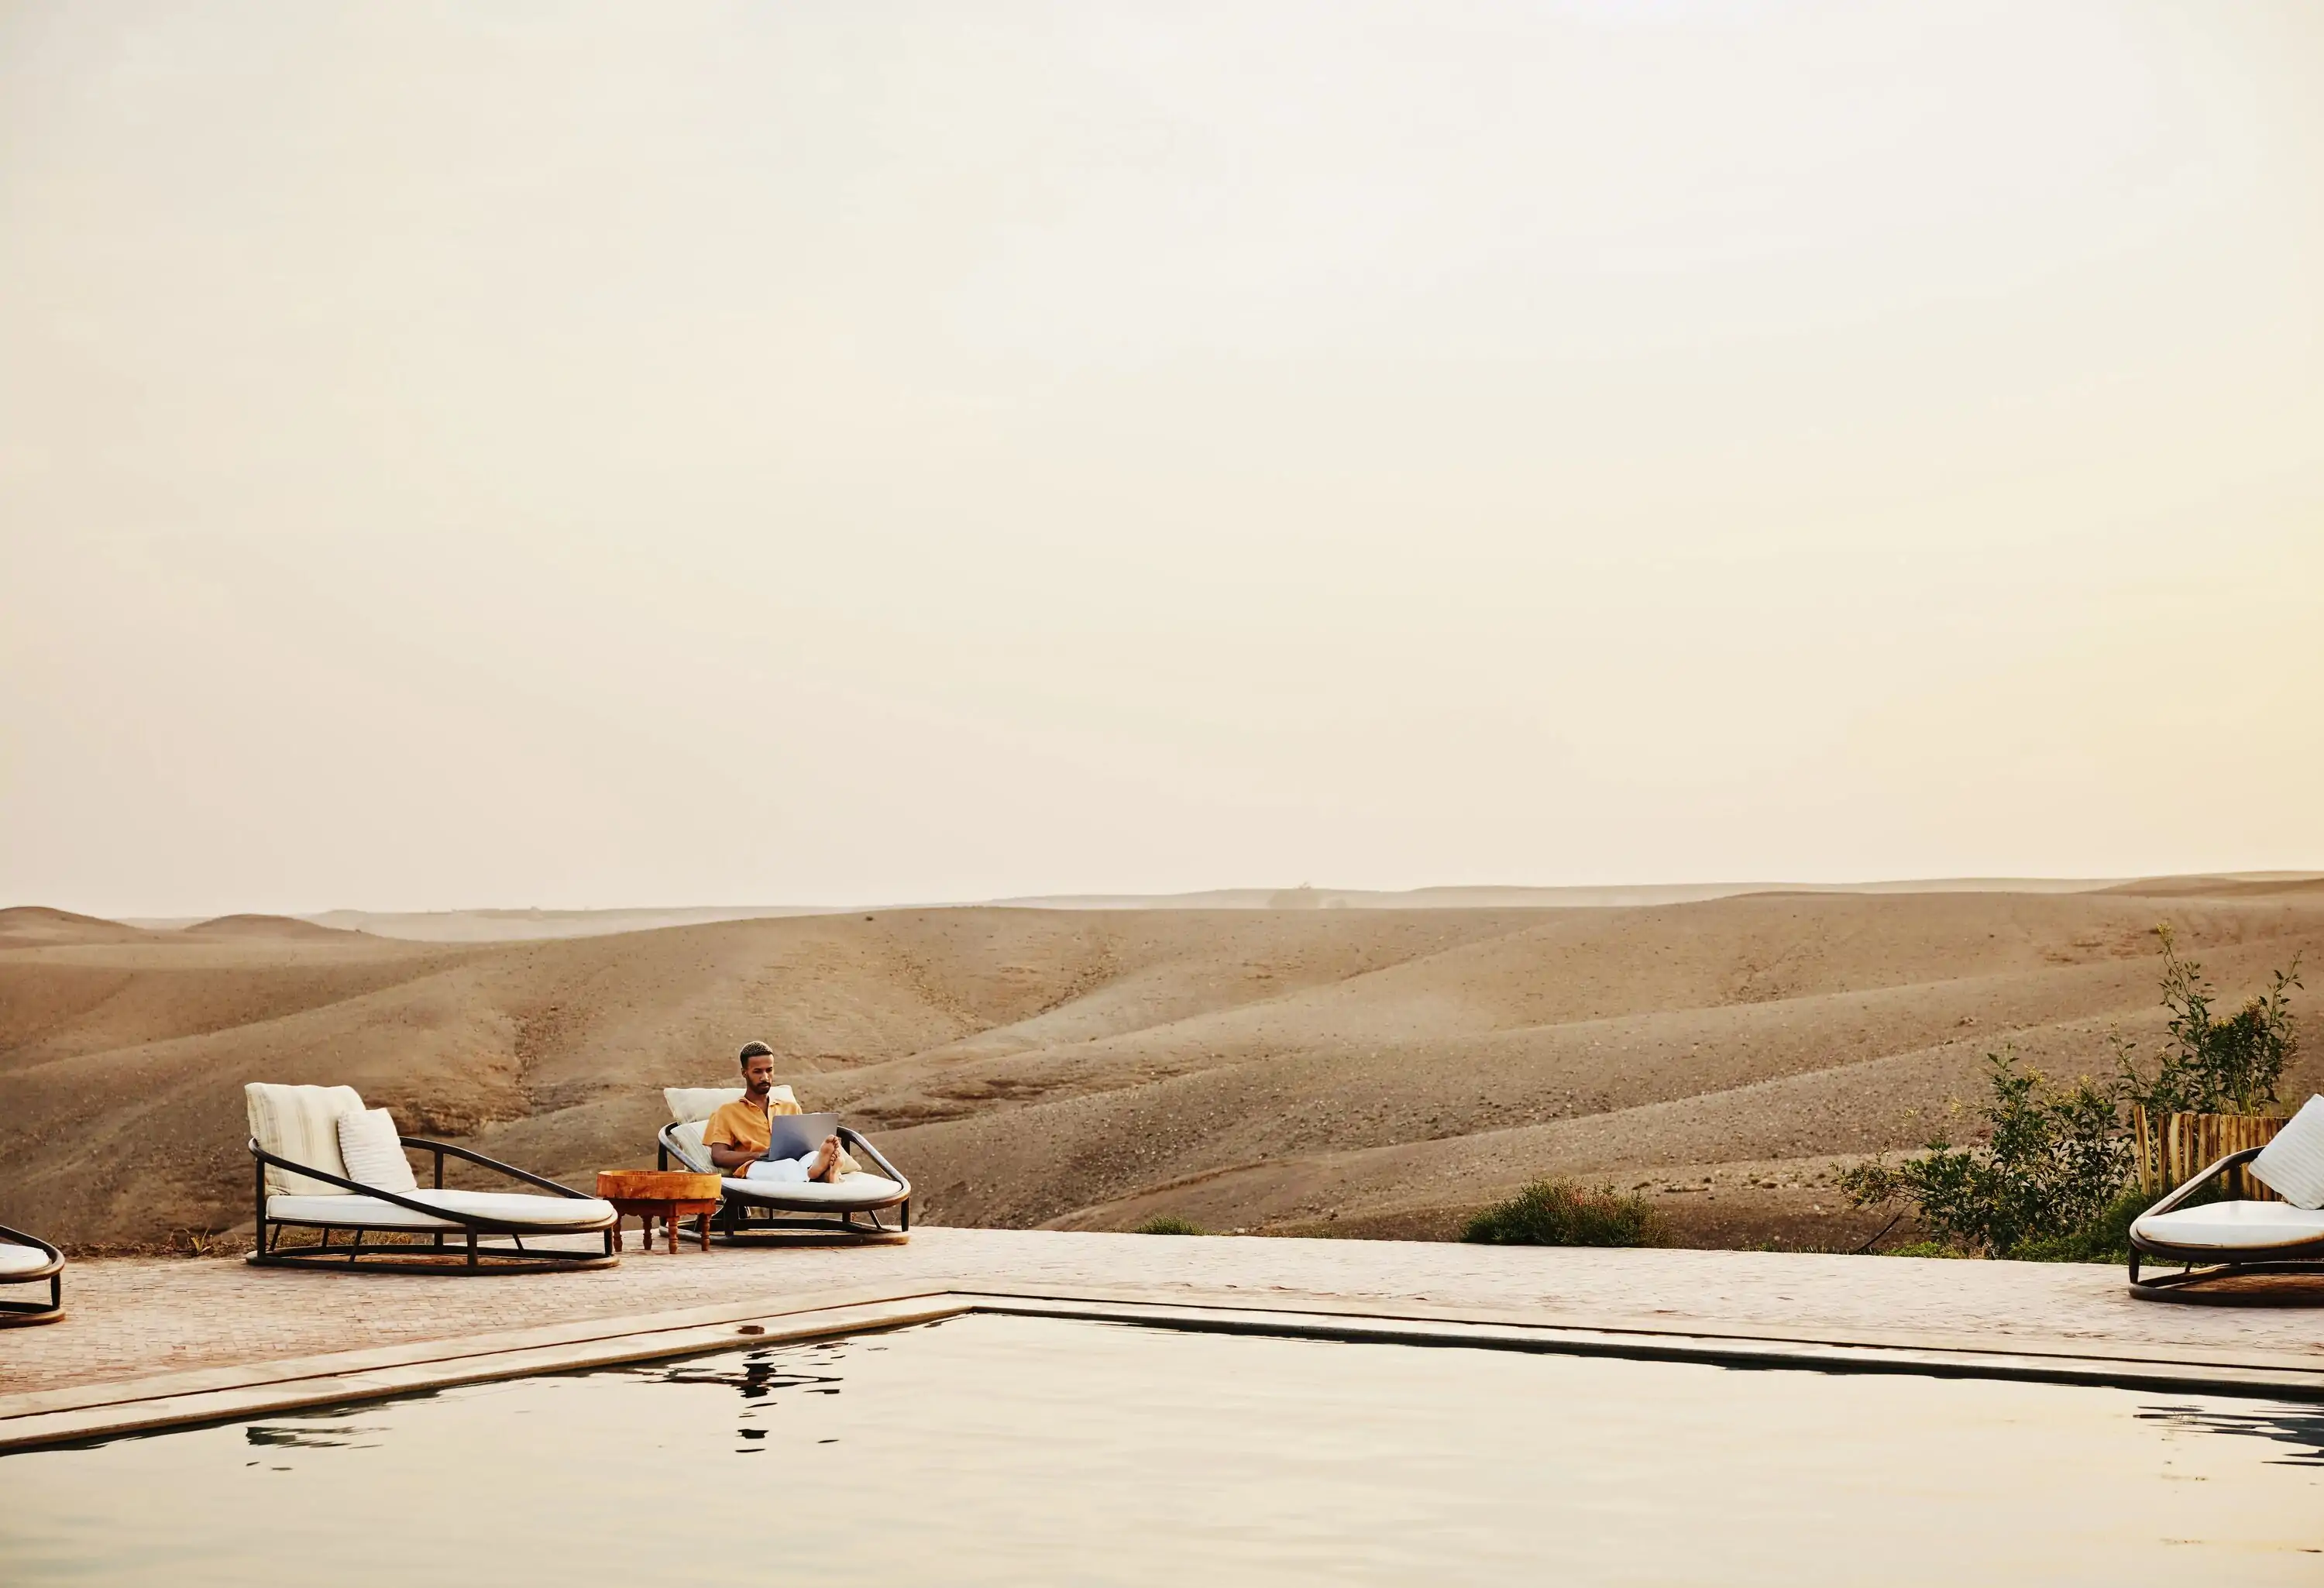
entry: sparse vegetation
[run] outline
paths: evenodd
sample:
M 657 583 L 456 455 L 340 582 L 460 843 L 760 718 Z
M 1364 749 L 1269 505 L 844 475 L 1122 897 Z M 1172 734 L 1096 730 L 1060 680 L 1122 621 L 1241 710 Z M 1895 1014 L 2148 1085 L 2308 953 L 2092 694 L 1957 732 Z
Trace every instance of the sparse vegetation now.
M 2014 1052 L 1987 1055 L 1989 1099 L 1982 1112 L 1987 1140 L 1983 1147 L 1958 1148 L 1941 1134 L 1929 1141 L 1925 1154 L 1892 1166 L 1884 1159 L 1854 1165 L 1840 1177 L 1841 1189 L 1860 1207 L 1908 1202 L 1938 1238 L 1990 1256 L 2009 1257 L 2028 1242 L 2084 1229 L 2120 1192 L 2127 1175 L 2131 1151 L 2112 1097 L 2085 1076 L 2070 1087 L 2054 1086 L 2037 1070 L 2019 1068 Z
M 2130 1226 L 2153 1200 L 2135 1184 L 2125 1189 L 2078 1229 L 2062 1235 L 2039 1236 L 2022 1242 L 2010 1255 L 2017 1260 L 2063 1262 L 2126 1263 L 2129 1255 L 2128 1234 Z
M 1969 1255 L 1957 1247 L 1940 1241 L 1923 1240 L 1899 1244 L 1882 1252 L 1886 1256 L 1958 1260 Z
M 2179 957 L 2169 924 L 2155 927 L 2165 961 L 2161 988 L 2171 1037 L 2151 1076 L 2143 1073 L 2128 1042 L 2116 1039 L 2117 1074 L 2107 1086 L 2081 1076 L 2070 1086 L 2052 1085 L 2040 1071 L 2019 1067 L 2014 1053 L 1989 1054 L 1982 1146 L 1960 1148 L 1940 1133 L 1922 1155 L 1891 1166 L 1885 1159 L 1857 1164 L 1840 1175 L 1840 1187 L 1858 1207 L 1907 1204 L 1941 1244 L 1983 1255 L 2048 1261 L 2126 1260 L 2129 1229 L 2148 1198 L 2127 1181 L 2134 1150 L 2125 1114 L 2135 1105 L 2157 1117 L 2174 1113 L 2255 1114 L 2276 1104 L 2282 1075 L 2299 1046 L 2288 993 L 2301 985 L 2298 960 L 2273 974 L 2269 990 L 2222 1020 L 2211 1012 L 2216 995 L 2196 962 Z
M 1150 1218 L 1136 1227 L 1133 1233 L 1153 1235 L 1200 1236 L 1209 1233 L 1203 1227 L 1193 1222 L 1178 1216 L 1164 1214 Z
M 1546 1180 L 1529 1186 L 1511 1198 L 1479 1213 L 1468 1224 L 1462 1237 L 1465 1242 L 1596 1247 L 1661 1247 L 1672 1243 L 1668 1223 L 1652 1203 L 1641 1196 L 1619 1194 L 1610 1187 L 1590 1191 L 1565 1180 Z
M 2288 1003 L 2289 991 L 2301 986 L 2299 959 L 2273 973 L 2270 988 L 2223 1020 L 2211 1013 L 2215 994 L 2197 962 L 2179 958 L 2168 922 L 2153 928 L 2163 951 L 2163 1003 L 2171 1011 L 2169 1045 L 2159 1054 L 2153 1076 L 2143 1076 L 2130 1044 L 2117 1036 L 2115 1043 L 2118 1070 L 2114 1093 L 2123 1103 L 2144 1107 L 2153 1115 L 2184 1113 L 2253 1115 L 2275 1106 L 2282 1072 L 2298 1049 L 2298 1034 Z

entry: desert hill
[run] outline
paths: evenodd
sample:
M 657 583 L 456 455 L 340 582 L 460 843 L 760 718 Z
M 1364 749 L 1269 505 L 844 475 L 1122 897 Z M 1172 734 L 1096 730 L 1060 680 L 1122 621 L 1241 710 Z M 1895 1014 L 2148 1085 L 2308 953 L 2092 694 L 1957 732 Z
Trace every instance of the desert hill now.
M 2114 885 L 2107 892 L 2159 899 L 2209 899 L 2324 898 L 2324 875 L 2302 873 L 2235 874 L 2220 876 L 2180 876 L 2151 878 Z
M 241 1081 L 348 1081 L 420 1133 L 443 1133 L 576 1182 L 599 1167 L 650 1163 L 661 1085 L 724 1082 L 743 1038 L 769 1040 L 806 1103 L 844 1110 L 912 1173 L 937 1222 L 1120 1227 L 1167 1210 L 1222 1228 L 1440 1233 L 1480 1203 L 1545 1171 L 1650 1188 L 1698 1240 L 1837 1241 L 1854 1229 L 1820 1178 L 1835 1157 L 1917 1145 L 2004 1042 L 2046 1068 L 2103 1071 L 2108 1031 L 2159 1032 L 2153 923 L 2163 914 L 2231 997 L 2297 954 L 2324 965 L 2324 900 L 2310 894 L 2181 900 L 2083 892 L 1761 893 L 1637 908 L 1074 910 L 966 908 L 799 915 L 498 944 L 149 934 L 0 946 L 0 1220 L 85 1242 L 140 1241 L 248 1221 Z
M 143 940 L 149 934 L 134 927 L 106 919 L 41 906 L 22 906 L 0 909 L 0 947 L 32 946 L 59 944 L 122 943 Z
M 189 937 L 322 940 L 343 939 L 357 934 L 292 917 L 262 914 L 234 914 L 216 918 L 181 928 L 182 935 Z

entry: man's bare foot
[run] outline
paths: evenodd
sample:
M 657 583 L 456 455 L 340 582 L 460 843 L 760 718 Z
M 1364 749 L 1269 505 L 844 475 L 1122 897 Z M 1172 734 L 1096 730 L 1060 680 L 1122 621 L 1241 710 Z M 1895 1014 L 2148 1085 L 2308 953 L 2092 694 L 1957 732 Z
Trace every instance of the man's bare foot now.
M 810 1179 L 835 1183 L 839 1178 L 841 1143 L 835 1135 L 825 1138 L 819 1149 L 816 1160 L 810 1172 Z

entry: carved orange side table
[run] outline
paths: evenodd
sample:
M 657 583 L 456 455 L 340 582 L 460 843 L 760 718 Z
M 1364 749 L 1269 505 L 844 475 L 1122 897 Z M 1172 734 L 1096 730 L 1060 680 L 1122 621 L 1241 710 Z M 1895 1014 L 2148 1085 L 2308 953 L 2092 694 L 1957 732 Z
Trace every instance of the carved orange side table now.
M 641 1250 L 651 1251 L 653 1223 L 658 1217 L 667 1232 L 669 1251 L 678 1251 L 680 1220 L 694 1216 L 702 1250 L 709 1250 L 710 1220 L 721 1203 L 721 1177 L 715 1174 L 649 1170 L 602 1170 L 597 1177 L 596 1196 L 613 1204 L 620 1215 L 639 1217 L 641 1230 Z M 619 1223 L 614 1233 L 615 1251 L 623 1250 Z

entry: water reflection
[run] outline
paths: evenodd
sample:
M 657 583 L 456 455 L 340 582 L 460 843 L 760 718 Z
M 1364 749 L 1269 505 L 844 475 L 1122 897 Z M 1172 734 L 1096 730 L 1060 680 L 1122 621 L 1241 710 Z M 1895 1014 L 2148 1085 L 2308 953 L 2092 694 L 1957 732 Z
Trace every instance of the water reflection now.
M 680 1364 L 625 1370 L 625 1375 L 661 1383 L 733 1387 L 745 1401 L 761 1400 L 788 1389 L 808 1393 L 837 1394 L 842 1380 L 837 1372 L 813 1371 L 836 1367 L 839 1352 L 822 1353 L 821 1360 L 791 1361 L 786 1357 L 779 1347 L 764 1347 L 749 1353 L 740 1362 L 730 1365 Z
M 845 1343 L 818 1343 L 806 1347 L 773 1345 L 754 1348 L 739 1355 L 616 1370 L 618 1375 L 646 1382 L 733 1389 L 743 1402 L 735 1454 L 762 1454 L 769 1430 L 750 1425 L 762 1413 L 776 1409 L 785 1394 L 835 1396 L 842 1392 L 843 1376 L 837 1370 L 846 1353 Z M 817 1444 L 833 1444 L 838 1441 L 825 1438 Z
M 307 1449 L 358 1449 L 377 1448 L 377 1437 L 387 1431 L 383 1424 L 357 1424 L 351 1419 L 379 1410 L 375 1404 L 318 1408 L 294 1414 L 281 1421 L 247 1425 L 244 1432 L 247 1445 L 258 1447 Z
M 2269 1464 L 2324 1466 L 2324 1411 L 2285 1406 L 2265 1407 L 2250 1412 L 2186 1405 L 2143 1408 L 2135 1415 L 2138 1420 L 2202 1432 L 2262 1438 L 2297 1447 L 2295 1453 L 2273 1457 Z

